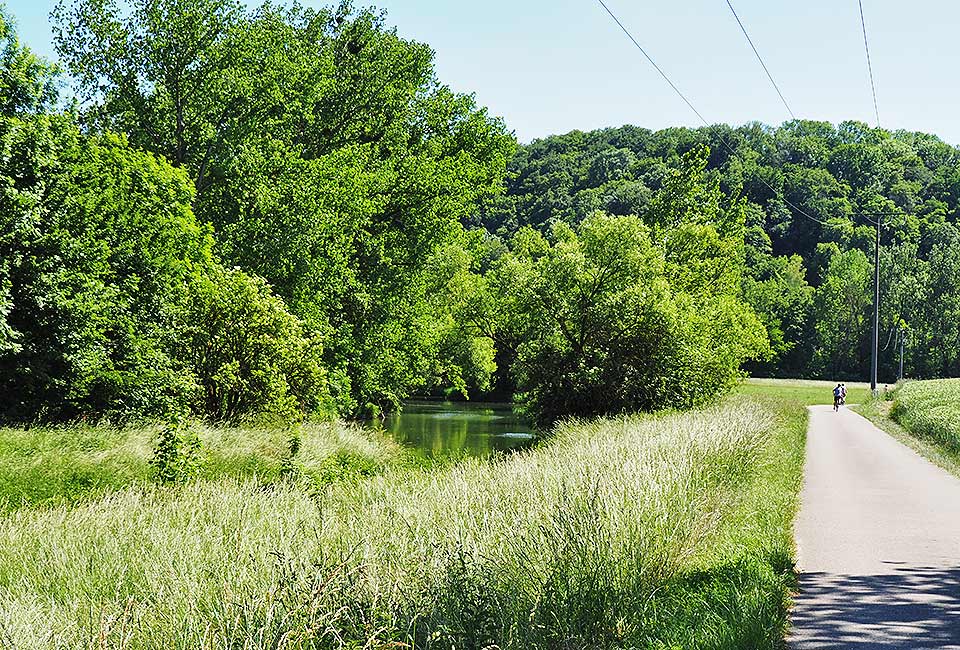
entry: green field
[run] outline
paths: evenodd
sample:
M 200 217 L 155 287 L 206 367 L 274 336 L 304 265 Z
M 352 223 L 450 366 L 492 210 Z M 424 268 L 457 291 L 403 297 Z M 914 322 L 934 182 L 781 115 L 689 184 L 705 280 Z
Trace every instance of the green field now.
M 747 378 L 735 389 L 735 393 L 750 396 L 760 396 L 777 398 L 797 402 L 806 405 L 833 405 L 832 391 L 838 382 L 816 380 L 788 379 Z M 846 404 L 851 405 L 866 402 L 870 397 L 870 387 L 868 383 L 852 382 L 845 382 L 848 390 Z
M 277 450 L 279 443 L 206 435 L 218 461 L 185 485 L 155 486 L 138 479 L 147 438 L 129 433 L 116 450 L 72 448 L 60 465 L 105 468 L 115 482 L 132 478 L 131 486 L 70 503 L 19 508 L 0 517 L 0 622 L 12 647 L 192 648 L 197 647 L 266 648 L 348 647 L 521 648 L 592 647 L 775 648 L 782 638 L 793 577 L 791 528 L 801 476 L 805 413 L 797 407 L 734 398 L 702 412 L 607 419 L 561 426 L 548 444 L 510 457 L 429 468 L 390 464 L 389 444 L 350 440 L 383 466 L 378 474 L 324 484 L 297 478 L 271 483 L 252 479 L 245 460 L 261 445 Z M 17 436 L 8 430 L 0 454 L 9 468 L 26 457 L 53 459 L 54 432 Z M 18 479 L 5 468 L 6 491 Z
M 935 443 L 954 454 L 960 454 L 960 379 L 945 379 L 943 380 L 917 381 L 906 382 L 897 389 L 890 414 L 895 421 L 913 435 Z

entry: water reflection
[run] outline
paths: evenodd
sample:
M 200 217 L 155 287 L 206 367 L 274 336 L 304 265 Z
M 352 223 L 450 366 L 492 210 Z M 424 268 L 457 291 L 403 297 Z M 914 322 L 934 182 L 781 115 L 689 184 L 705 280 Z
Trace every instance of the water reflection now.
M 495 450 L 508 451 L 530 446 L 534 439 L 534 431 L 529 424 L 514 414 L 510 404 L 445 402 L 437 401 L 412 401 L 405 403 L 401 414 L 388 416 L 380 424 L 386 433 L 405 446 L 413 447 L 432 457 L 453 455 L 458 456 L 486 456 Z

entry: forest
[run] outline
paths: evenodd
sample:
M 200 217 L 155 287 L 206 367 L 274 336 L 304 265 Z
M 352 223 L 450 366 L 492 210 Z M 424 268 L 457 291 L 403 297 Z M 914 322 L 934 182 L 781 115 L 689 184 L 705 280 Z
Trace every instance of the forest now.
M 19 42 L 8 18 L 3 24 L 2 196 L 0 239 L 0 412 L 9 421 L 198 417 L 222 422 L 264 413 L 295 420 L 311 414 L 378 415 L 415 392 L 513 396 L 530 418 L 545 424 L 566 416 L 703 404 L 735 384 L 744 361 L 769 354 L 763 325 L 743 297 L 745 207 L 725 195 L 704 170 L 706 149 L 690 150 L 667 167 L 648 214 L 594 212 L 578 223 L 494 233 L 477 225 L 482 208 L 502 201 L 508 164 L 516 165 L 517 143 L 507 126 L 465 95 L 453 93 L 436 78 L 428 46 L 401 38 L 372 10 L 264 6 L 251 10 L 229 0 L 120 4 L 85 1 L 58 5 L 53 17 L 59 64 L 45 63 Z
M 813 122 L 651 131 L 632 126 L 554 136 L 519 146 L 507 123 L 437 79 L 429 46 L 400 37 L 375 10 L 240 5 L 230 0 L 118 3 L 82 0 L 59 4 L 52 17 L 59 63 L 44 61 L 18 40 L 11 16 L 0 18 L 0 377 L 0 416 L 10 422 L 189 417 L 228 422 L 263 413 L 294 421 L 310 415 L 373 416 L 396 409 L 411 394 L 511 399 L 534 421 L 702 405 L 731 389 L 746 371 L 758 375 L 862 379 L 869 364 L 873 220 L 882 221 L 881 381 L 895 380 L 897 341 L 905 338 L 908 376 L 934 377 L 960 374 L 960 176 L 957 149 L 931 135 Z
M 484 206 L 475 223 L 504 238 L 526 227 L 549 233 L 558 222 L 573 227 L 598 211 L 611 215 L 643 215 L 648 221 L 660 212 L 659 197 L 672 172 L 691 152 L 700 151 L 706 158 L 703 182 L 743 213 L 745 271 L 741 277 L 740 294 L 766 326 L 771 353 L 747 364 L 754 375 L 864 380 L 869 369 L 876 220 L 881 222 L 880 382 L 897 380 L 898 336 L 905 338 L 905 376 L 919 378 L 958 376 L 960 368 L 960 150 L 929 134 L 882 130 L 859 122 L 829 123 L 798 120 L 775 127 L 752 123 L 736 128 L 721 125 L 702 129 L 673 128 L 655 132 L 632 126 L 553 136 L 522 146 L 507 168 L 506 192 Z M 700 204 L 694 199 L 686 210 Z

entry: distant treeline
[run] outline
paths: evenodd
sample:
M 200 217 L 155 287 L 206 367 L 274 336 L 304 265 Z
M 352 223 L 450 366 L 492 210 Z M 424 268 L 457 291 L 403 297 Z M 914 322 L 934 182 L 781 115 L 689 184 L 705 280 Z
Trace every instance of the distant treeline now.
M 749 366 L 754 372 L 773 375 L 863 379 L 869 369 L 873 286 L 874 219 L 882 222 L 880 379 L 887 382 L 895 379 L 898 356 L 897 330 L 906 330 L 906 374 L 915 377 L 960 376 L 960 150 L 928 134 L 881 130 L 853 121 L 834 126 L 824 122 L 794 121 L 777 128 L 754 124 L 741 127 L 673 128 L 655 132 L 631 126 L 553 136 L 522 146 L 508 167 L 506 194 L 486 204 L 478 222 L 492 232 L 507 238 L 526 225 L 547 233 L 558 223 L 575 225 L 597 211 L 615 215 L 638 215 L 648 220 L 671 169 L 689 151 L 709 146 L 708 180 L 718 184 L 729 201 L 742 200 L 745 214 L 745 272 L 741 292 L 767 327 L 773 355 Z

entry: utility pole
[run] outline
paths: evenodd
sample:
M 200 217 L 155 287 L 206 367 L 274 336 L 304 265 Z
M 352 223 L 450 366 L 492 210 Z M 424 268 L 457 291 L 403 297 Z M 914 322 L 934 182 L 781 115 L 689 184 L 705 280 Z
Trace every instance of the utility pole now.
M 904 367 L 905 345 L 905 339 L 908 331 L 902 326 L 899 331 L 899 340 L 900 354 L 899 365 L 898 382 L 904 379 Z
M 874 291 L 874 304 L 872 343 L 871 374 L 871 390 L 873 395 L 877 395 L 878 354 L 879 334 L 879 312 L 880 290 L 880 238 L 881 234 L 880 225 L 881 218 L 878 214 L 876 224 L 875 256 Z

